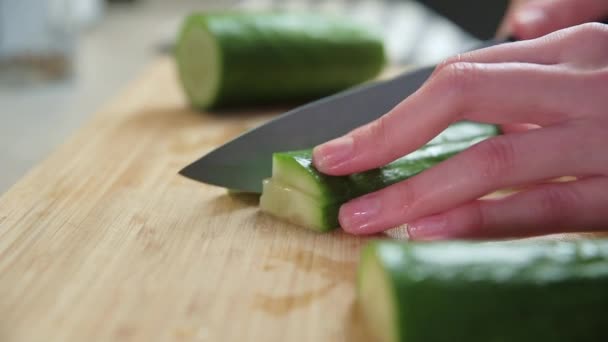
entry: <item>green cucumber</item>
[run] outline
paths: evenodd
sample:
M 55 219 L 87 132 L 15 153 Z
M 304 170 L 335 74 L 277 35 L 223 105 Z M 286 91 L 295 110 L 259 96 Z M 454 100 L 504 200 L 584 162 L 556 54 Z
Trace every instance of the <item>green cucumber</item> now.
M 443 161 L 473 145 L 498 133 L 496 126 L 467 122 L 462 122 L 451 126 L 425 146 L 383 167 L 347 176 L 330 176 L 321 173 L 314 168 L 310 150 L 275 153 L 273 157 L 273 168 L 272 177 L 264 182 L 264 187 L 260 201 L 260 210 L 304 227 L 318 231 L 326 231 L 339 227 L 338 212 L 341 205 L 351 199 L 383 188 L 411 177 Z
M 176 45 L 175 54 L 181 84 L 191 104 L 200 109 L 285 102 L 302 101 L 322 97 L 374 78 L 384 67 L 386 60 L 382 39 L 359 24 L 343 18 L 309 14 L 263 13 L 197 13 L 189 16 L 184 22 Z
M 467 140 L 478 137 L 485 136 L 493 136 L 500 133 L 500 129 L 496 125 L 486 124 L 468 121 L 460 121 L 452 124 L 426 144 L 429 145 L 440 144 L 450 142 Z
M 584 240 L 564 242 L 517 241 L 484 243 L 466 242 L 410 243 L 384 240 L 370 243 L 363 249 L 358 269 L 357 302 L 367 327 L 378 341 L 391 342 L 480 341 L 486 342 L 529 341 L 608 341 L 608 330 L 605 325 L 608 308 L 608 240 Z
M 290 187 L 276 180 L 268 179 L 263 182 L 263 191 L 260 200 L 260 208 L 267 213 L 298 225 L 319 231 L 326 231 L 338 226 L 338 213 L 341 203 L 324 203 L 317 198 L 303 192 Z

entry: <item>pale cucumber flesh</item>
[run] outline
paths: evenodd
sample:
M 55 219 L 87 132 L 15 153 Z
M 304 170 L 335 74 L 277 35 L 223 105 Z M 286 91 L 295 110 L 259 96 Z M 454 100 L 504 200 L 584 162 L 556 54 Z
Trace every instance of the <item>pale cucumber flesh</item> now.
M 264 180 L 262 197 L 260 199 L 260 208 L 264 211 L 270 214 L 283 219 L 288 222 L 307 227 L 314 230 L 321 231 L 326 231 L 330 227 L 336 226 L 338 222 L 327 222 L 327 218 L 337 217 L 338 206 L 333 204 L 323 205 L 316 198 L 288 186 L 277 180 L 272 179 Z
M 196 107 L 202 108 L 206 108 L 212 105 L 216 98 L 219 91 L 222 66 L 220 52 L 212 33 L 203 25 L 190 25 L 185 27 L 182 35 L 182 39 L 176 49 L 176 57 L 179 62 L 178 65 L 179 76 L 187 96 Z
M 394 291 L 390 278 L 380 261 L 375 255 L 368 255 L 361 258 L 357 295 L 357 303 L 365 324 L 366 328 L 374 338 L 374 341 L 383 342 L 391 342 L 398 341 L 398 332 L 397 325 Z M 368 249 L 367 253 L 373 252 Z

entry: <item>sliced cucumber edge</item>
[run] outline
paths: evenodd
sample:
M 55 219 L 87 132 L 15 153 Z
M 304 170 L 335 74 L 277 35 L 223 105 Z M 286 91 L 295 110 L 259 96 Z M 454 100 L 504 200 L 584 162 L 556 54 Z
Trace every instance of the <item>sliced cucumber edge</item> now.
M 300 153 L 311 153 L 308 151 L 293 151 L 295 152 L 274 153 L 273 156 L 272 178 L 280 181 L 284 184 L 316 198 L 320 201 L 321 204 L 327 204 L 323 201 L 328 191 L 324 184 L 316 179 L 318 176 L 308 170 L 312 159 L 310 158 L 303 159 L 293 155 Z
M 179 36 L 175 51 L 178 74 L 183 88 L 191 104 L 196 108 L 205 109 L 212 108 L 219 94 L 221 86 L 221 76 L 223 67 L 222 62 L 222 53 L 218 43 L 209 29 L 204 16 L 198 15 L 192 15 L 185 22 Z
M 365 327 L 374 338 L 382 342 L 395 342 L 400 340 L 400 328 L 398 325 L 398 321 L 396 306 L 398 302 L 395 293 L 394 285 L 390 278 L 390 274 L 383 263 L 380 249 L 381 241 L 375 241 L 366 245 L 361 253 L 357 276 L 357 303 L 363 316 Z
M 328 221 L 328 218 L 337 216 L 333 211 L 337 212 L 338 208 L 336 204 L 321 204 L 315 197 L 284 184 L 279 180 L 271 178 L 264 180 L 262 196 L 260 198 L 260 209 L 265 212 L 271 215 L 276 216 L 291 223 L 319 232 L 326 232 L 335 229 L 338 225 Z

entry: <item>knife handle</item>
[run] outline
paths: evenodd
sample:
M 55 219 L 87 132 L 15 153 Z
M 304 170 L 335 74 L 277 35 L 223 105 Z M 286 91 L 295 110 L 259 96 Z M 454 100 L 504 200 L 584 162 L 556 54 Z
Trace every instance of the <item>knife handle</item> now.
M 518 40 L 520 40 L 515 37 L 516 36 L 510 35 L 506 38 L 507 43 L 508 42 L 514 42 Z M 608 17 L 601 20 L 595 21 L 604 24 L 608 24 Z

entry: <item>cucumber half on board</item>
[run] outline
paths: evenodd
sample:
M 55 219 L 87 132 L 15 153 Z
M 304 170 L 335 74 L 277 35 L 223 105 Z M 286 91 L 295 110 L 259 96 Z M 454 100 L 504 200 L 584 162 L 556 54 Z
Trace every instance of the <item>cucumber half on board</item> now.
M 486 342 L 535 341 L 608 341 L 606 318 L 608 311 L 608 240 L 586 240 L 563 242 L 518 241 L 483 243 L 467 242 L 411 243 L 384 240 L 370 243 L 363 250 L 358 268 L 357 302 L 367 327 L 379 342 L 394 342 L 481 341 Z
M 371 79 L 378 75 L 385 65 L 385 54 L 382 39 L 367 28 L 347 19 L 314 14 L 272 13 L 201 13 L 191 15 L 184 21 L 176 44 L 175 55 L 180 81 L 191 104 L 200 109 L 310 100 L 328 95 Z
M 328 176 L 317 171 L 312 164 L 311 150 L 274 153 L 273 159 L 272 177 L 264 181 L 260 205 L 261 210 L 274 216 L 304 227 L 321 232 L 339 227 L 338 212 L 341 205 L 351 199 L 375 191 L 413 176 L 437 164 L 479 142 L 498 133 L 497 126 L 470 122 L 460 122 L 449 127 L 423 147 L 381 168 L 346 176 Z

